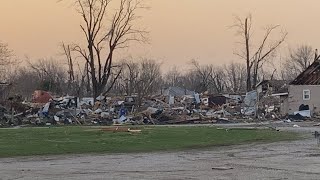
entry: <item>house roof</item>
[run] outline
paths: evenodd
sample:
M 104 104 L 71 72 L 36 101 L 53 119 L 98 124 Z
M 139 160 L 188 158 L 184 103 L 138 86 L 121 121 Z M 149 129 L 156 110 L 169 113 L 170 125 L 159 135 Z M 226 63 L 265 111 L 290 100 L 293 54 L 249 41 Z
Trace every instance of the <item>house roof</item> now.
M 295 79 L 289 84 L 291 85 L 320 85 L 320 61 L 318 60 L 316 60 L 304 71 Z

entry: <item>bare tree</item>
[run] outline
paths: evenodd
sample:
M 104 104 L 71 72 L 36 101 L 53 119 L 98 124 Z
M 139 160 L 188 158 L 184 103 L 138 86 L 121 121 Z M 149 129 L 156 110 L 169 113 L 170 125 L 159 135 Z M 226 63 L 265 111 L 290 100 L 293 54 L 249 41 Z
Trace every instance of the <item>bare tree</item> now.
M 41 88 L 42 80 L 39 76 L 38 73 L 28 67 L 19 67 L 19 68 L 15 70 L 15 74 L 12 78 L 12 82 L 13 87 L 10 92 L 11 95 L 16 94 L 22 95 L 21 96 L 25 99 L 29 99 L 30 101 L 32 97 L 32 93 L 40 88 Z
M 198 92 L 203 92 L 207 90 L 203 90 L 202 79 L 201 81 L 201 76 L 199 76 L 198 72 L 193 69 L 190 70 L 192 71 L 187 71 L 187 73 L 182 74 L 182 75 L 179 79 L 179 84 L 185 89 L 192 90 Z
M 10 48 L 9 50 L 8 44 L 7 44 L 0 42 L 0 78 L 2 82 L 9 81 L 11 75 L 12 75 L 11 73 L 13 69 L 13 66 L 17 65 L 20 62 L 16 59 L 15 58 L 13 52 Z
M 211 64 L 205 65 L 201 65 L 197 62 L 198 61 L 192 60 L 192 64 L 194 69 L 193 71 L 195 72 L 197 79 L 196 81 L 200 82 L 199 87 L 200 85 L 200 89 L 198 89 L 197 88 L 198 92 L 203 92 L 208 91 L 210 92 L 219 94 L 224 92 L 225 90 L 225 74 L 223 68 L 222 68 L 218 66 L 214 66 Z
M 149 95 L 156 94 L 159 89 L 161 88 L 161 84 L 162 78 L 160 68 L 161 64 L 156 62 L 155 60 L 145 59 L 140 62 L 139 69 L 139 73 L 138 80 L 136 84 L 136 90 L 138 95 L 139 105 L 140 105 L 142 101 L 141 101 L 143 97 L 145 97 Z
M 138 103 L 141 103 L 142 98 L 151 95 L 159 93 L 162 85 L 162 76 L 160 68 L 162 64 L 155 61 L 156 60 L 148 59 L 141 59 L 143 60 L 134 62 L 132 61 L 124 62 L 124 66 L 123 70 L 116 83 L 113 89 L 114 90 L 122 94 L 131 95 L 135 94 L 138 95 Z
M 55 93 L 60 94 L 64 92 L 64 88 L 67 80 L 66 75 L 66 71 L 64 66 L 56 61 L 52 59 L 46 60 L 48 59 L 41 59 L 34 63 L 33 63 L 29 60 L 27 60 L 27 63 L 34 73 L 36 73 L 40 81 L 40 87 L 38 87 L 42 90 L 50 91 Z
M 12 59 L 13 55 L 13 54 L 12 50 L 10 50 L 7 44 L 3 43 L 0 42 L 0 66 L 5 66 L 9 64 L 13 63 L 14 59 Z
M 181 80 L 182 74 L 178 69 L 177 66 L 173 66 L 164 76 L 164 80 L 167 86 L 184 86 L 181 84 Z
M 68 68 L 67 72 L 68 74 L 68 94 L 76 95 L 79 97 L 81 97 L 85 95 L 91 95 L 90 79 L 90 75 L 88 72 L 88 64 L 86 61 L 84 65 L 83 65 L 76 61 L 75 60 L 80 56 L 75 56 L 74 50 L 73 52 L 72 49 L 72 45 L 62 42 L 61 46 L 62 54 L 66 59 L 66 63 Z
M 244 65 L 239 63 L 231 63 L 229 64 L 224 66 L 226 76 L 226 86 L 229 92 L 236 93 L 244 92 L 245 90 L 246 69 Z
M 75 79 L 74 66 L 72 52 L 70 46 L 71 45 L 66 45 L 65 43 L 61 43 L 63 44 L 61 45 L 63 49 L 64 54 L 66 57 L 68 66 L 69 70 L 68 68 L 69 80 L 69 81 L 70 86 Z
M 198 92 L 204 92 L 209 90 L 210 89 L 210 85 L 212 81 L 213 71 L 213 65 L 207 65 L 201 66 L 196 60 L 192 60 L 191 63 L 194 69 L 193 71 L 195 72 L 198 78 L 200 85 Z
M 73 50 L 77 52 L 86 60 L 88 67 L 88 71 L 90 74 L 93 91 L 93 96 L 96 97 L 101 94 L 105 94 L 111 90 L 122 70 L 122 66 L 114 63 L 114 54 L 117 49 L 127 48 L 130 42 L 135 41 L 142 42 L 146 41 L 146 31 L 140 30 L 136 27 L 139 16 L 136 13 L 139 9 L 144 8 L 139 0 L 119 0 L 119 7 L 113 15 L 110 9 L 111 0 L 76 0 L 75 3 L 79 14 L 81 15 L 83 22 L 80 26 L 86 38 L 86 48 L 82 48 L 79 44 L 74 46 Z M 112 20 L 109 24 L 108 18 Z
M 266 27 L 265 29 L 265 33 L 260 43 L 254 51 L 253 47 L 252 38 L 253 33 L 252 24 L 252 18 L 249 14 L 244 20 L 239 17 L 235 17 L 235 23 L 232 27 L 236 28 L 237 34 L 242 38 L 240 43 L 245 47 L 239 52 L 234 53 L 242 59 L 244 59 L 246 63 L 247 78 L 246 79 L 246 90 L 250 92 L 257 83 L 259 70 L 264 64 L 273 54 L 279 46 L 283 43 L 286 38 L 288 32 L 282 32 L 278 41 L 270 41 L 271 34 L 277 29 L 279 28 L 279 25 Z
M 136 93 L 136 88 L 140 71 L 139 63 L 137 62 L 130 61 L 128 62 L 124 62 L 124 67 L 122 73 L 116 83 L 117 83 L 118 88 L 116 90 L 121 92 L 121 94 L 131 95 L 134 93 Z
M 68 88 L 68 77 L 66 73 L 66 69 L 65 65 L 53 59 L 41 59 L 36 61 L 32 61 L 28 59 L 26 61 L 27 65 L 25 66 L 17 67 L 14 71 L 14 76 L 11 76 L 12 88 L 10 91 L 10 95 L 18 94 L 27 99 L 31 100 L 32 94 L 35 90 L 42 90 L 49 91 L 57 95 L 64 95 L 68 93 L 70 88 Z
M 298 47 L 294 49 L 290 48 L 289 51 L 289 56 L 284 63 L 283 66 L 282 72 L 284 77 L 283 78 L 285 79 L 292 80 L 295 78 L 302 72 L 313 62 L 314 58 L 314 54 L 313 49 L 311 46 L 307 45 L 299 45 Z
M 224 69 L 218 66 L 217 67 L 213 67 L 212 70 L 211 77 L 211 81 L 212 87 L 214 91 L 212 92 L 219 94 L 223 93 L 225 90 L 226 85 L 225 76 L 226 76 L 225 73 Z
M 313 62 L 314 58 L 313 48 L 311 46 L 305 45 L 299 45 L 295 50 L 293 49 L 289 49 L 290 54 L 289 57 L 289 61 L 290 61 L 301 70 L 301 73 L 304 70 Z

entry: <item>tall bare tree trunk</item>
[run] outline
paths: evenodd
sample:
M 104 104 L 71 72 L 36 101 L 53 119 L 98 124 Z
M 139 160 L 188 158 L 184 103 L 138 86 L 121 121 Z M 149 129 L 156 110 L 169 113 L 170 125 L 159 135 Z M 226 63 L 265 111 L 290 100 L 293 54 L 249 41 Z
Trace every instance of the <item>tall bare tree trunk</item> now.
M 247 74 L 247 81 L 246 79 L 247 87 L 247 92 L 251 91 L 252 90 L 251 81 L 251 75 L 250 58 L 250 49 L 249 45 L 250 35 L 248 28 L 248 18 L 246 18 L 245 21 L 245 38 L 246 54 L 246 58 Z
M 85 69 L 86 69 L 85 71 L 86 75 L 86 87 L 87 93 L 91 93 L 91 85 L 90 81 L 89 66 L 87 61 L 86 65 Z
M 269 46 L 268 44 L 269 38 L 270 40 L 270 35 L 273 31 L 279 27 L 279 25 L 266 27 L 266 31 L 262 41 L 256 50 L 251 53 L 250 45 L 252 32 L 252 24 L 251 15 L 248 15 L 243 22 L 241 18 L 236 17 L 236 22 L 234 26 L 237 30 L 238 36 L 239 34 L 244 42 L 244 50 L 239 53 L 234 53 L 242 59 L 246 61 L 246 67 L 247 71 L 246 76 L 246 88 L 247 92 L 253 90 L 253 88 L 257 82 L 259 70 L 263 67 L 263 65 L 270 57 L 275 50 L 283 43 L 286 38 L 287 34 L 286 32 L 281 32 L 281 36 L 280 39 L 274 42 L 269 42 Z
M 73 48 L 86 60 L 88 67 L 88 73 L 91 77 L 92 93 L 93 97 L 95 98 L 102 94 L 104 95 L 110 91 L 114 85 L 122 70 L 122 65 L 115 65 L 113 57 L 113 53 L 118 49 L 122 49 L 128 47 L 130 42 L 143 42 L 147 40 L 145 36 L 146 31 L 137 29 L 135 23 L 139 17 L 135 12 L 144 8 L 140 1 L 141 0 L 119 0 L 119 7 L 112 15 L 108 9 L 111 2 L 110 0 L 74 0 L 78 12 L 81 16 L 83 21 L 80 26 L 84 34 L 87 45 L 84 49 L 77 45 Z M 109 29 L 105 29 L 105 27 L 109 27 Z

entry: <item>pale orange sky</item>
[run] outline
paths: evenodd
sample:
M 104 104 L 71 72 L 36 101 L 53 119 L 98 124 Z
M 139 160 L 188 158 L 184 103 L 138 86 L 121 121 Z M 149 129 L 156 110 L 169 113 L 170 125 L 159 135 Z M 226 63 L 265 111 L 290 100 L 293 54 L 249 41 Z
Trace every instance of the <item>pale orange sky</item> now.
M 214 63 L 221 64 L 232 61 L 241 62 L 233 53 L 236 48 L 235 42 L 237 41 L 234 30 L 231 30 L 227 27 L 233 24 L 233 15 L 238 15 L 242 16 L 250 13 L 252 14 L 255 28 L 255 34 L 260 33 L 263 26 L 271 24 L 278 24 L 289 33 L 285 46 L 295 46 L 299 44 L 307 44 L 311 45 L 315 48 L 320 48 L 319 30 L 320 28 L 319 14 L 320 0 L 144 0 L 152 8 L 144 14 L 144 26 L 150 30 L 151 43 L 149 45 L 137 46 L 125 52 L 128 56 L 131 55 L 135 57 L 147 57 L 161 60 L 167 66 L 175 64 L 181 66 L 192 59 L 196 59 L 203 63 Z M 69 43 L 81 41 L 83 37 L 79 28 L 80 19 L 68 2 L 57 3 L 57 0 L 0 0 L 0 41 L 8 43 L 11 49 L 20 57 L 27 55 L 34 59 L 45 57 L 56 57 L 59 51 L 58 46 L 61 41 Z

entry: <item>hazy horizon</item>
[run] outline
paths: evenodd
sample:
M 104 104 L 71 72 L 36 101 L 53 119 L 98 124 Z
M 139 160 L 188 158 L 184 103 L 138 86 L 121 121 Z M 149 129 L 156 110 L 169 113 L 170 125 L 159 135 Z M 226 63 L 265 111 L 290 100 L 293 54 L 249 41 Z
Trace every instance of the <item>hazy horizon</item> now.
M 235 31 L 228 27 L 234 23 L 234 15 L 244 16 L 251 12 L 253 19 L 255 36 L 258 36 L 264 26 L 272 24 L 278 24 L 289 33 L 288 38 L 282 48 L 282 54 L 287 51 L 288 46 L 294 47 L 301 44 L 308 44 L 315 48 L 319 48 L 320 44 L 317 38 L 317 11 L 320 1 L 312 0 L 271 0 L 267 1 L 247 0 L 186 0 L 182 1 L 162 0 L 145 1 L 152 8 L 143 13 L 143 26 L 150 30 L 150 44 L 135 46 L 126 51 L 126 56 L 143 57 L 158 59 L 168 66 L 175 64 L 181 66 L 192 59 L 196 59 L 202 63 L 210 63 L 221 64 L 232 61 L 237 62 L 243 62 L 232 53 L 237 49 Z M 2 0 L 0 4 L 0 19 L 1 23 L 0 34 L 0 41 L 7 43 L 17 56 L 22 58 L 26 55 L 33 59 L 57 57 L 59 53 L 59 49 L 58 45 L 63 41 L 67 43 L 75 43 L 80 41 L 83 37 L 79 26 L 81 19 L 68 2 L 57 3 L 57 0 L 30 0 L 26 1 L 16 0 Z

